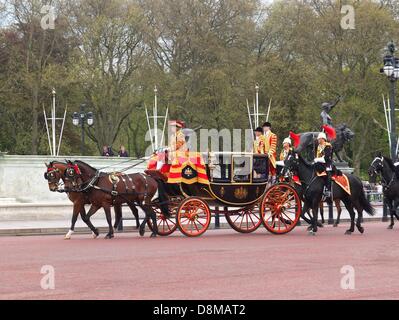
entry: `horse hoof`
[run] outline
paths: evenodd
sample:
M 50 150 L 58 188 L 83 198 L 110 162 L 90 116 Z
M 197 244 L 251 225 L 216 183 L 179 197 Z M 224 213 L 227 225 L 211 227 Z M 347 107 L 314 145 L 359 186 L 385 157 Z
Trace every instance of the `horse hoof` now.
M 150 238 L 154 238 L 158 236 L 156 235 L 158 234 L 152 233 L 150 237 Z
M 386 229 L 391 230 L 393 229 L 393 225 L 389 225 L 391 226 L 387 226 L 389 227 Z
M 140 229 L 139 232 L 139 233 L 142 238 L 145 234 L 145 230 L 144 229 Z
M 309 236 L 316 236 L 316 232 L 315 232 L 312 230 L 311 229 L 308 233 Z
M 364 228 L 362 227 L 358 227 L 358 231 L 362 234 L 364 233 Z
M 321 224 L 317 226 L 320 228 L 324 228 L 324 226 L 325 225 Z
M 92 232 L 92 236 L 94 240 L 95 239 L 98 238 L 99 234 L 99 232 L 96 228 L 96 230 Z
M 352 232 L 349 230 L 345 232 L 345 235 L 352 235 Z
M 308 233 L 310 231 L 312 231 L 312 226 L 309 226 L 307 229 Z
M 112 234 L 107 234 L 105 237 L 105 239 L 110 239 L 114 238 L 114 235 Z
M 70 230 L 69 231 L 66 235 L 65 234 L 64 240 L 70 240 L 72 235 L 73 235 L 74 231 Z
M 334 224 L 333 227 L 336 228 L 338 227 L 338 224 Z

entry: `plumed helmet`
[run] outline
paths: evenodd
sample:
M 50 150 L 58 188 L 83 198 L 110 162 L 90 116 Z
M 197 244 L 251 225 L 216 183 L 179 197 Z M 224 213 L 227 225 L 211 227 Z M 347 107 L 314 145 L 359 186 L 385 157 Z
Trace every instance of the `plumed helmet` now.
M 287 144 L 292 145 L 292 142 L 290 138 L 285 138 L 283 142 L 283 145 L 287 143 Z
M 317 138 L 318 139 L 323 139 L 327 141 L 327 137 L 325 133 L 324 132 L 320 132 Z
M 327 102 L 323 102 L 325 103 L 322 103 L 321 108 L 324 109 L 328 108 L 330 105 L 331 104 Z

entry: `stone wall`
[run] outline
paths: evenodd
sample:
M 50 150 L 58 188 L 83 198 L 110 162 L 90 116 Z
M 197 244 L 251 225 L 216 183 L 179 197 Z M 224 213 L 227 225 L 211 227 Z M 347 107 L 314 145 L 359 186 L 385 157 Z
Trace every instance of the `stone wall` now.
M 10 201 L 20 203 L 58 203 L 60 204 L 69 202 L 65 194 L 55 193 L 49 191 L 48 184 L 44 177 L 46 169 L 45 163 L 48 163 L 54 160 L 64 161 L 66 157 L 32 156 L 17 156 L 0 154 L 0 199 L 4 199 L 0 203 Z M 103 170 L 106 172 L 118 171 L 141 161 L 130 158 L 131 162 L 120 163 L 130 159 L 124 158 L 85 157 L 79 157 L 73 158 L 67 157 L 71 160 L 81 160 L 96 168 L 101 168 L 112 165 L 112 167 Z M 134 168 L 130 169 L 127 173 L 143 172 L 147 163 L 143 162 Z

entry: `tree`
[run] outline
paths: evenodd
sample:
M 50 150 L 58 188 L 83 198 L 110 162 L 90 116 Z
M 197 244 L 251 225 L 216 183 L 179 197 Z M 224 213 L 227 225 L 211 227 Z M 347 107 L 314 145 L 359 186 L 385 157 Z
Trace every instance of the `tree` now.
M 141 101 L 139 89 L 140 84 L 138 76 L 145 52 L 145 47 L 142 41 L 143 18 L 140 11 L 133 1 L 114 0 L 110 1 L 103 0 L 99 1 L 75 1 L 70 3 L 70 11 L 72 15 L 70 19 L 71 30 L 79 42 L 78 50 L 72 62 L 74 66 L 74 76 L 81 83 L 82 93 L 89 107 L 95 110 L 96 125 L 93 131 L 89 133 L 91 138 L 96 142 L 99 150 L 105 145 L 111 145 L 116 139 L 124 121 Z

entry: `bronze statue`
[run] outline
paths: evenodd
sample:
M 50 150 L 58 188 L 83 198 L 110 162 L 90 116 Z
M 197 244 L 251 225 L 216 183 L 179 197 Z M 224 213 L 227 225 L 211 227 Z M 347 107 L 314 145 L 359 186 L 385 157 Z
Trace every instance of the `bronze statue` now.
M 336 101 L 332 103 L 328 102 L 324 102 L 322 105 L 322 110 L 321 115 L 322 125 L 326 125 L 333 126 L 332 122 L 332 118 L 329 114 L 336 105 L 340 102 L 341 98 L 341 95 Z

